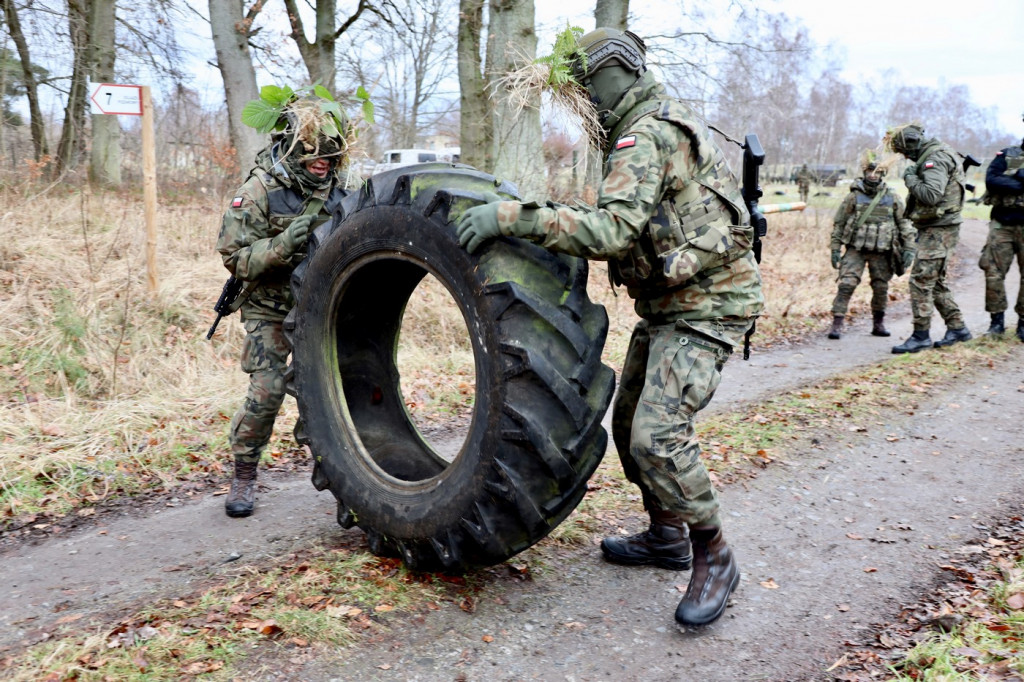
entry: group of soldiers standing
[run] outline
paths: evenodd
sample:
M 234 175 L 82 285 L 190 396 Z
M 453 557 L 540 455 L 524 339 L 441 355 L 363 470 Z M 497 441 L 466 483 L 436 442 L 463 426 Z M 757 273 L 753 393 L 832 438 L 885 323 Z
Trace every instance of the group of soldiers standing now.
M 910 161 L 902 175 L 908 192 L 906 205 L 884 182 L 885 168 L 868 152 L 862 160 L 863 176 L 852 184 L 851 191 L 836 212 L 830 246 L 832 267 L 838 270 L 838 290 L 832 305 L 833 321 L 827 337 L 840 339 L 850 299 L 867 265 L 871 284 L 872 336 L 890 336 L 884 325 L 889 280 L 909 270 L 913 332 L 906 341 L 892 348 L 894 354 L 913 353 L 969 340 L 972 336 L 947 283 L 949 261 L 958 243 L 967 180 L 960 155 L 940 139 L 925 137 L 922 126 L 910 123 L 891 130 L 885 140 L 887 147 Z M 978 264 L 985 272 L 985 310 L 992 316 L 988 334 L 1002 334 L 1005 330 L 1005 311 L 1008 306 L 1005 278 L 1016 257 L 1018 268 L 1024 274 L 1024 142 L 999 151 L 987 169 L 984 202 L 992 206 L 988 238 Z M 1024 342 L 1024 285 L 1019 290 L 1015 310 L 1018 316 L 1016 336 Z M 937 310 L 946 324 L 945 336 L 933 342 L 930 333 L 932 314 Z

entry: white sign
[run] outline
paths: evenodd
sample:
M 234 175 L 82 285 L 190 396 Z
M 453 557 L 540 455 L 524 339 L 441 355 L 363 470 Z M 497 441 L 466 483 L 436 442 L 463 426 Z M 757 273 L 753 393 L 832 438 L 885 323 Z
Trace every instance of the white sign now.
M 142 86 L 134 85 L 92 84 L 89 99 L 92 114 L 142 115 Z

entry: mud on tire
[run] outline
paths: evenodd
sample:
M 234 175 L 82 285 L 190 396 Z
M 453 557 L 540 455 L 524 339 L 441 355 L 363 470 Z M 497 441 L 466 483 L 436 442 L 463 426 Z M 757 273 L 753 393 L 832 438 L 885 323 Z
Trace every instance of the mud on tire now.
M 574 509 L 586 492 L 586 483 L 603 456 L 608 438 L 600 423 L 613 393 L 614 373 L 599 360 L 609 325 L 605 309 L 587 299 L 587 261 L 551 253 L 522 240 L 500 238 L 470 256 L 458 244 L 453 223 L 467 207 L 481 203 L 485 191 L 515 195 L 515 189 L 467 166 L 426 164 L 378 174 L 345 200 L 334 220 L 309 235 L 309 255 L 292 276 L 296 305 L 284 323 L 294 348 L 288 390 L 297 398 L 300 415 L 295 437 L 310 447 L 314 458 L 313 484 L 318 489 L 329 488 L 337 499 L 339 524 L 363 528 L 374 553 L 398 554 L 411 569 L 454 571 L 501 562 L 542 539 Z M 439 456 L 418 432 L 405 407 L 395 359 L 403 312 L 411 293 L 428 272 L 445 286 L 464 316 L 475 356 L 476 390 L 471 426 L 461 449 L 451 462 Z

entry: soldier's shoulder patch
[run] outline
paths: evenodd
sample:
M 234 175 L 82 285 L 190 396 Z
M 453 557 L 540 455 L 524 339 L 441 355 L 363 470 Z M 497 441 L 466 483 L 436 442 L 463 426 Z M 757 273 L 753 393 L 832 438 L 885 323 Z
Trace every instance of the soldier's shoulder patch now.
M 1004 151 L 1002 150 L 996 152 L 996 156 L 1003 155 L 1004 155 Z
M 635 146 L 636 142 L 636 135 L 629 135 L 620 138 L 615 142 L 614 149 L 617 150 L 627 148 Z
M 241 207 L 244 199 L 245 198 L 241 196 L 237 196 L 232 199 L 231 206 L 233 208 L 237 208 Z
M 929 169 L 934 167 L 934 163 L 930 161 L 924 164 L 923 168 L 925 169 Z

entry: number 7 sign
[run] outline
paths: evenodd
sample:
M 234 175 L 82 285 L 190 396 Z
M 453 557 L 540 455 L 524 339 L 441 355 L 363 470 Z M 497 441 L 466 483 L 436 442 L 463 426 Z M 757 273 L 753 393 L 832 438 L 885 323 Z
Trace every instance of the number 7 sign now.
M 92 84 L 89 99 L 92 114 L 143 115 L 141 90 L 142 86 L 134 85 Z

